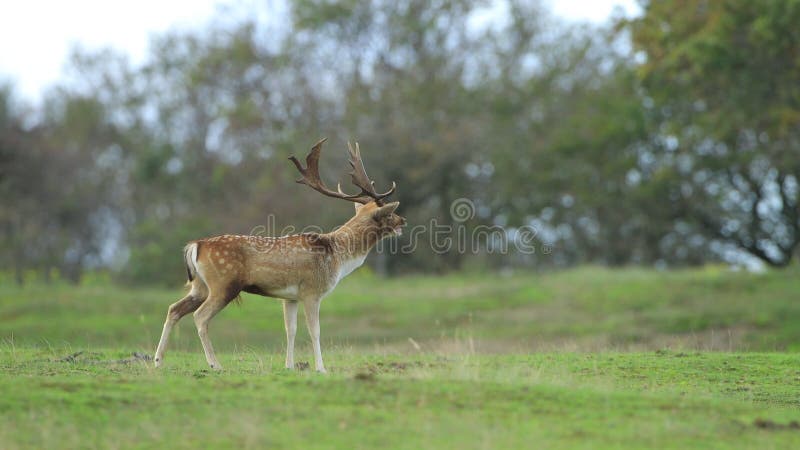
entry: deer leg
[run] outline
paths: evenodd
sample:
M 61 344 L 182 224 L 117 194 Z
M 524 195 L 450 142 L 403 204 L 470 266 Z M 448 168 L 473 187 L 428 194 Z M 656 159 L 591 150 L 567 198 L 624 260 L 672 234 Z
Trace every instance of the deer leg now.
M 320 344 L 320 334 L 319 311 L 321 300 L 320 298 L 316 298 L 304 301 L 304 308 L 307 326 L 312 342 L 315 360 L 315 370 L 325 374 L 326 370 L 323 363 Z
M 298 301 L 283 300 L 283 310 L 284 320 L 287 342 L 285 367 L 289 369 L 294 369 L 294 347 L 297 325 L 297 321 Z
M 166 347 L 170 333 L 173 327 L 183 316 L 196 310 L 202 304 L 204 299 L 193 290 L 187 296 L 171 305 L 168 310 L 162 333 L 154 358 L 154 365 L 159 368 L 163 360 Z
M 221 294 L 212 292 L 199 308 L 195 311 L 193 316 L 198 333 L 200 339 L 203 347 L 207 362 L 212 369 L 218 370 L 222 368 L 216 358 L 208 333 L 208 322 L 231 301 L 238 293 L 238 290 L 233 293 Z

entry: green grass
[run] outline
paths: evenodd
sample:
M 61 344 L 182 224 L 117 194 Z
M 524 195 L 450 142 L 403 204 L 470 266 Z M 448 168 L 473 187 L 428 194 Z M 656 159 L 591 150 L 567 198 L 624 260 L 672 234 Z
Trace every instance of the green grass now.
M 145 362 L 119 363 L 130 354 L 120 351 L 92 351 L 65 362 L 63 351 L 7 348 L 3 351 L 0 405 L 0 440 L 3 449 L 26 448 L 513 448 L 575 447 L 594 448 L 796 448 L 800 443 L 799 355 L 653 352 L 647 353 L 545 353 L 529 355 L 363 355 L 353 350 L 328 351 L 331 373 L 325 376 L 306 371 L 294 373 L 282 369 L 280 356 L 249 352 L 224 354 L 225 372 L 213 373 L 201 368 L 197 354 L 172 353 L 164 370 L 156 370 Z
M 211 324 L 211 336 L 225 370 L 219 374 L 208 370 L 190 317 L 176 327 L 163 369 L 155 370 L 148 361 L 130 357 L 134 351 L 150 355 L 156 343 L 167 306 L 181 296 L 182 290 L 134 289 L 105 285 L 0 287 L 0 448 L 621 448 L 796 448 L 800 443 L 800 352 L 800 307 L 797 269 L 760 274 L 734 273 L 718 268 L 671 272 L 587 268 L 554 274 L 474 275 L 380 279 L 357 272 L 322 303 L 323 352 L 330 374 L 283 370 L 282 310 L 276 301 L 246 295 L 242 305 L 229 307 Z M 307 337 L 298 332 L 298 360 L 308 361 Z
M 699 350 L 800 351 L 800 269 L 760 274 L 733 272 L 713 267 L 702 270 L 666 272 L 588 268 L 552 274 L 470 275 L 381 279 L 358 272 L 344 281 L 323 301 L 321 314 L 323 341 L 328 345 L 388 348 L 401 351 L 409 351 L 408 337 L 416 340 L 428 351 L 460 349 L 470 337 L 476 351 L 509 353 L 548 350 L 652 350 L 664 348 Z M 103 284 L 76 287 L 32 285 L 21 288 L 6 284 L 0 286 L 0 338 L 13 338 L 17 345 L 130 346 L 149 351 L 157 341 L 168 305 L 183 296 L 183 289 L 134 289 Z M 275 300 L 244 294 L 241 306 L 229 305 L 211 324 L 211 335 L 216 347 L 226 352 L 244 346 L 275 352 L 283 347 L 283 325 L 280 304 Z M 178 325 L 171 349 L 196 351 L 200 346 L 190 317 Z

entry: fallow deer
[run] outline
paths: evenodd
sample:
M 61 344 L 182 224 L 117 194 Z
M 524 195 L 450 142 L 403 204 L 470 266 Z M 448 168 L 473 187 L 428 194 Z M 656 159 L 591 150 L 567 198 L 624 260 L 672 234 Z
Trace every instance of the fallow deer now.
M 395 182 L 386 193 L 378 193 L 365 172 L 358 144 L 353 148 L 348 142 L 352 182 L 361 192 L 353 195 L 345 194 L 338 185 L 336 192 L 326 187 L 319 175 L 319 159 L 324 138 L 312 147 L 304 168 L 294 156 L 290 158 L 302 176 L 298 181 L 327 196 L 354 202 L 356 211 L 352 218 L 332 232 L 322 234 L 308 233 L 277 237 L 243 236 L 226 235 L 191 241 L 184 249 L 184 258 L 191 288 L 186 296 L 169 307 L 154 359 L 156 367 L 161 365 L 171 329 L 184 315 L 193 312 L 194 320 L 207 362 L 212 369 L 221 369 L 208 335 L 208 322 L 242 291 L 282 300 L 287 343 L 285 364 L 288 369 L 294 369 L 294 345 L 298 304 L 303 303 L 308 330 L 312 341 L 316 371 L 325 372 L 320 345 L 319 309 L 322 298 L 334 289 L 339 281 L 361 265 L 369 252 L 380 239 L 401 234 L 405 219 L 394 213 L 400 202 L 384 202 L 396 189 Z

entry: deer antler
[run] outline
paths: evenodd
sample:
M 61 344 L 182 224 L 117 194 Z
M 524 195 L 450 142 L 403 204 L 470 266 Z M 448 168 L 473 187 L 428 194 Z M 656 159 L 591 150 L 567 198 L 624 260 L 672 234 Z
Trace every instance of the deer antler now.
M 306 169 L 301 164 L 293 155 L 289 157 L 303 177 L 295 181 L 308 186 L 324 195 L 364 204 L 374 201 L 379 205 L 383 204 L 383 199 L 394 193 L 396 186 L 394 181 L 390 190 L 382 194 L 378 194 L 374 188 L 374 182 L 370 181 L 366 174 L 360 154 L 360 150 L 357 143 L 355 149 L 348 143 L 350 158 L 349 162 L 353 169 L 350 173 L 353 184 L 361 190 L 358 194 L 348 195 L 341 190 L 341 186 L 337 184 L 337 191 L 333 191 L 325 186 L 319 175 L 319 161 L 322 145 L 328 138 L 324 138 L 315 144 L 306 158 Z
M 352 183 L 362 191 L 358 195 L 365 195 L 370 197 L 375 200 L 377 204 L 381 205 L 383 199 L 394 193 L 396 189 L 396 184 L 392 181 L 392 186 L 389 191 L 382 194 L 377 193 L 374 187 L 374 182 L 370 180 L 365 171 L 360 152 L 359 144 L 356 141 L 355 148 L 348 141 L 348 148 L 350 157 L 349 162 L 353 170 L 350 173 Z M 338 185 L 338 192 L 344 194 Z

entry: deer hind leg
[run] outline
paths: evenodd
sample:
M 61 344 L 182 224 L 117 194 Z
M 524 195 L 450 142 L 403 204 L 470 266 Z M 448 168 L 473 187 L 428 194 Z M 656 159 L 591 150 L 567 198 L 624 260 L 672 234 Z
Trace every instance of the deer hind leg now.
M 320 333 L 319 312 L 321 300 L 320 298 L 304 300 L 304 308 L 307 326 L 310 337 L 311 337 L 315 360 L 315 370 L 322 373 L 326 372 L 323 362 L 320 343 Z
M 176 323 L 184 316 L 198 309 L 205 299 L 205 292 L 197 286 L 193 285 L 192 290 L 182 299 L 170 305 L 156 352 L 154 358 L 154 363 L 156 367 L 160 367 L 163 361 L 164 355 L 171 330 Z
M 212 369 L 218 370 L 222 368 L 215 355 L 211 341 L 208 335 L 208 324 L 210 320 L 239 294 L 239 289 L 229 289 L 222 293 L 212 291 L 208 297 L 194 313 L 194 321 L 203 347 L 207 362 Z
M 289 369 L 294 369 L 294 347 L 297 325 L 297 321 L 298 301 L 283 300 L 283 310 L 284 320 L 287 342 L 285 367 Z

